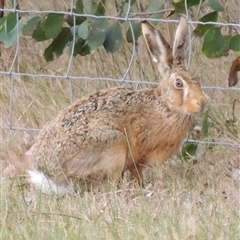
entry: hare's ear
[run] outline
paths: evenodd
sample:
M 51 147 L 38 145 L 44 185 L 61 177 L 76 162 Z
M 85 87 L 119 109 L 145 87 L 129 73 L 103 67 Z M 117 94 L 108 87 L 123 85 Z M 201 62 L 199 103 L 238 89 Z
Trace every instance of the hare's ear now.
M 184 44 L 186 39 L 187 31 L 187 22 L 185 17 L 181 16 L 179 22 L 179 24 L 176 31 L 173 46 L 173 53 L 172 51 L 173 61 L 174 65 L 183 65 L 184 61 Z
M 155 27 L 146 21 L 142 21 L 142 32 L 148 49 L 154 61 L 163 67 L 165 65 L 171 66 L 173 61 L 172 56 L 172 51 L 170 46 L 161 33 L 156 30 Z

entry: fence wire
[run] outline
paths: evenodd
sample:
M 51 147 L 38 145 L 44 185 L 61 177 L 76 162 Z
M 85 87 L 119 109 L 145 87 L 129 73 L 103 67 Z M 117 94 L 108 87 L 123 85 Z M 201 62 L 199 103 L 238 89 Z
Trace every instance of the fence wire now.
M 4 9 L 4 14 L 13 13 L 17 13 L 17 20 L 21 16 L 40 16 L 45 14 L 54 13 L 62 14 L 73 17 L 73 42 L 75 42 L 76 24 L 76 17 L 86 17 L 94 19 L 103 19 L 123 21 L 128 22 L 133 40 L 130 59 L 128 65 L 121 78 L 98 77 L 84 76 L 71 76 L 70 71 L 74 57 L 74 46 L 70 53 L 67 69 L 65 74 L 37 74 L 29 72 L 13 71 L 19 52 L 19 46 L 20 32 L 17 28 L 18 35 L 15 47 L 15 53 L 9 68 L 6 72 L 0 69 L 0 74 L 2 75 L 8 76 L 11 84 L 10 89 L 9 118 L 9 123 L 1 128 L 12 130 L 33 131 L 39 131 L 39 128 L 30 128 L 19 126 L 15 126 L 13 122 L 14 94 L 15 89 L 16 77 L 31 77 L 33 82 L 39 78 L 49 79 L 54 78 L 62 80 L 68 80 L 70 100 L 73 101 L 73 90 L 72 81 L 77 80 L 81 81 L 87 79 L 90 81 L 106 81 L 120 83 L 143 84 L 149 84 L 156 85 L 156 82 L 146 81 L 139 81 L 128 79 L 126 78 L 132 66 L 136 52 L 135 37 L 132 24 L 133 22 L 137 22 L 145 20 L 149 20 L 144 13 L 130 13 L 131 1 L 129 0 L 127 10 L 124 17 L 115 15 L 116 16 L 98 16 L 90 14 L 79 14 L 72 11 L 35 10 L 27 10 L 17 9 L 17 4 L 14 0 L 14 8 L 10 8 L 0 9 L 0 11 Z M 201 144 L 211 144 L 228 146 L 240 148 L 240 143 L 236 142 L 209 141 L 189 140 L 185 141 Z M 188 19 L 189 26 L 199 24 L 202 25 L 210 24 L 229 27 L 240 27 L 240 24 L 234 23 L 212 22 L 204 22 L 192 21 Z M 202 86 L 203 89 L 215 90 L 214 89 L 225 91 L 236 91 L 240 92 L 240 87 L 230 87 L 232 88 L 213 86 Z M 191 30 L 190 27 L 188 28 L 189 36 L 188 57 L 187 66 L 190 66 L 192 51 L 192 41 Z M 151 21 L 169 23 L 169 24 L 178 22 L 177 20 L 165 19 L 151 19 Z M 70 9 L 74 9 L 74 0 L 72 0 L 70 4 Z M 165 9 L 161 11 L 166 12 L 172 9 Z M 161 13 L 157 10 L 157 13 Z M 16 27 L 19 27 L 18 23 Z

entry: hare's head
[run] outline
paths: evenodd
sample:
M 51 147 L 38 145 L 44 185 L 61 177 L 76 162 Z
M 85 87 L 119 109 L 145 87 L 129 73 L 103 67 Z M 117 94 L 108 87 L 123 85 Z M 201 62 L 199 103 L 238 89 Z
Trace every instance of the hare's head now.
M 203 109 L 206 103 L 206 100 L 200 86 L 200 84 L 197 78 L 192 76 L 184 67 L 184 43 L 186 38 L 187 32 L 187 22 L 185 18 L 181 16 L 179 23 L 175 36 L 172 49 L 161 33 L 156 30 L 153 26 L 146 21 L 142 22 L 142 30 L 145 41 L 149 51 L 152 57 L 154 62 L 156 62 L 161 75 L 160 86 L 161 90 L 161 94 L 165 99 L 169 107 L 174 110 L 187 114 L 191 114 L 199 112 Z

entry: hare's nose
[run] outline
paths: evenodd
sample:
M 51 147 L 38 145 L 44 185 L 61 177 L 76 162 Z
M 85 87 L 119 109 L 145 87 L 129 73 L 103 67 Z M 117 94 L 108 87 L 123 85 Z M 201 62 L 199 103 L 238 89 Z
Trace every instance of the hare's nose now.
M 202 111 L 206 105 L 207 101 L 207 100 L 204 96 L 200 98 L 197 102 L 197 103 L 201 109 Z

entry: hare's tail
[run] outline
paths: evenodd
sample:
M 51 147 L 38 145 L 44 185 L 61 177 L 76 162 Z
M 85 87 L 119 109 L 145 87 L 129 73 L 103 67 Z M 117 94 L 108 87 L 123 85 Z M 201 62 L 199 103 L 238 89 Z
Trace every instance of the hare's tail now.
M 51 194 L 54 193 L 61 196 L 72 192 L 72 189 L 68 186 L 58 185 L 53 181 L 46 176 L 45 177 L 44 173 L 38 170 L 27 170 L 26 172 L 28 173 L 29 177 L 29 182 L 32 184 L 43 193 L 47 194 Z

